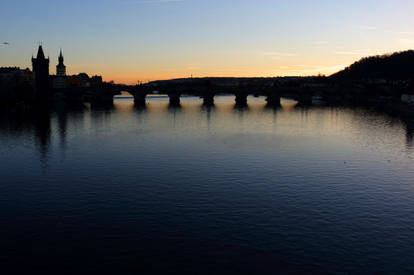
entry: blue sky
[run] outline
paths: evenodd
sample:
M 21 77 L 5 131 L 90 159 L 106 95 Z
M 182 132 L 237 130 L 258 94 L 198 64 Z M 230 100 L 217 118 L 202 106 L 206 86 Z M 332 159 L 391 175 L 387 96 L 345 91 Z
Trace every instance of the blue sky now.
M 333 72 L 364 56 L 414 48 L 414 1 L 402 0 L 368 0 L 364 1 L 306 0 L 288 1 L 266 0 L 112 0 L 89 1 L 1 0 L 0 22 L 3 27 L 0 33 L 0 42 L 8 41 L 10 45 L 0 45 L 0 66 L 17 65 L 21 67 L 30 67 L 30 56 L 36 52 L 38 42 L 42 41 L 45 51 L 51 58 L 51 72 L 53 72 L 59 50 L 62 46 L 69 73 L 85 72 L 104 75 L 104 79 L 130 83 L 155 79 L 193 76 L 259 76 L 302 75 Z

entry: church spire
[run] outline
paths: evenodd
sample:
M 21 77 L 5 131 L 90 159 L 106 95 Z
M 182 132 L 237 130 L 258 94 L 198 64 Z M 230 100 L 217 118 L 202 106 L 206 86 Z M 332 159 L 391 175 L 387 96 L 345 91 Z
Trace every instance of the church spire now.
M 64 59 L 62 51 L 62 49 L 60 49 L 59 59 L 58 57 L 59 64 L 63 65 Z
M 56 75 L 59 76 L 65 76 L 66 74 L 66 66 L 64 64 L 64 59 L 62 51 L 62 49 L 60 49 L 60 53 L 58 59 L 58 65 L 56 67 Z

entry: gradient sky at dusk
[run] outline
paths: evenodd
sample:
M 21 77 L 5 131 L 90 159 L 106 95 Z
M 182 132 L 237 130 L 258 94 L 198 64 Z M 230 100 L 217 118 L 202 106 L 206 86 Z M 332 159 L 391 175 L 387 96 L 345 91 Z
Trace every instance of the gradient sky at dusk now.
M 51 72 L 54 73 L 60 46 L 62 47 L 69 73 L 84 72 L 103 75 L 105 80 L 129 83 L 158 79 L 195 76 L 258 76 L 301 75 L 323 73 L 328 74 L 338 70 L 364 56 L 414 48 L 414 0 L 298 0 L 294 1 L 264 0 L 56 0 L 2 0 L 0 12 L 0 42 L 9 41 L 10 45 L 0 45 L 0 66 L 10 66 L 31 67 L 30 60 L 41 40 L 45 51 L 51 58 Z

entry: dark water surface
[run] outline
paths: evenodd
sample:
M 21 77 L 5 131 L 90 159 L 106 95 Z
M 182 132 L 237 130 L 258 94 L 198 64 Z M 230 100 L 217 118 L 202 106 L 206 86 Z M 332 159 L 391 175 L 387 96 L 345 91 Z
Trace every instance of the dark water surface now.
M 80 274 L 140 274 L 147 273 L 178 274 L 196 274 L 351 273 L 414 274 L 414 161 L 413 124 L 366 108 L 356 107 L 299 107 L 285 100 L 281 109 L 266 108 L 264 98 L 249 98 L 248 108 L 235 108 L 233 97 L 217 97 L 215 108 L 202 107 L 200 98 L 183 98 L 181 108 L 170 108 L 166 98 L 152 98 L 145 109 L 135 109 L 131 100 L 117 99 L 113 108 L 86 108 L 82 110 L 54 111 L 49 116 L 24 118 L 14 113 L 0 116 L 0 214 L 1 274 L 25 273 Z

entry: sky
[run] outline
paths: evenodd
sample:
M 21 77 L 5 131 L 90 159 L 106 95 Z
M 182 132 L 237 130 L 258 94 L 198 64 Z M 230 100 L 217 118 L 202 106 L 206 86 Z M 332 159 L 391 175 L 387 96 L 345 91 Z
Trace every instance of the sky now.
M 0 66 L 31 67 L 30 59 L 41 41 L 45 52 L 51 58 L 50 71 L 54 74 L 60 47 L 62 48 L 68 73 L 73 74 L 85 72 L 91 75 L 102 75 L 106 81 L 131 84 L 143 81 L 183 77 L 230 76 L 274 76 L 330 74 L 347 66 L 364 56 L 382 54 L 414 48 L 414 1 L 409 0 L 249 0 L 49 0 L 1 0 L 0 11 L 0 43 L 9 42 L 0 46 Z

